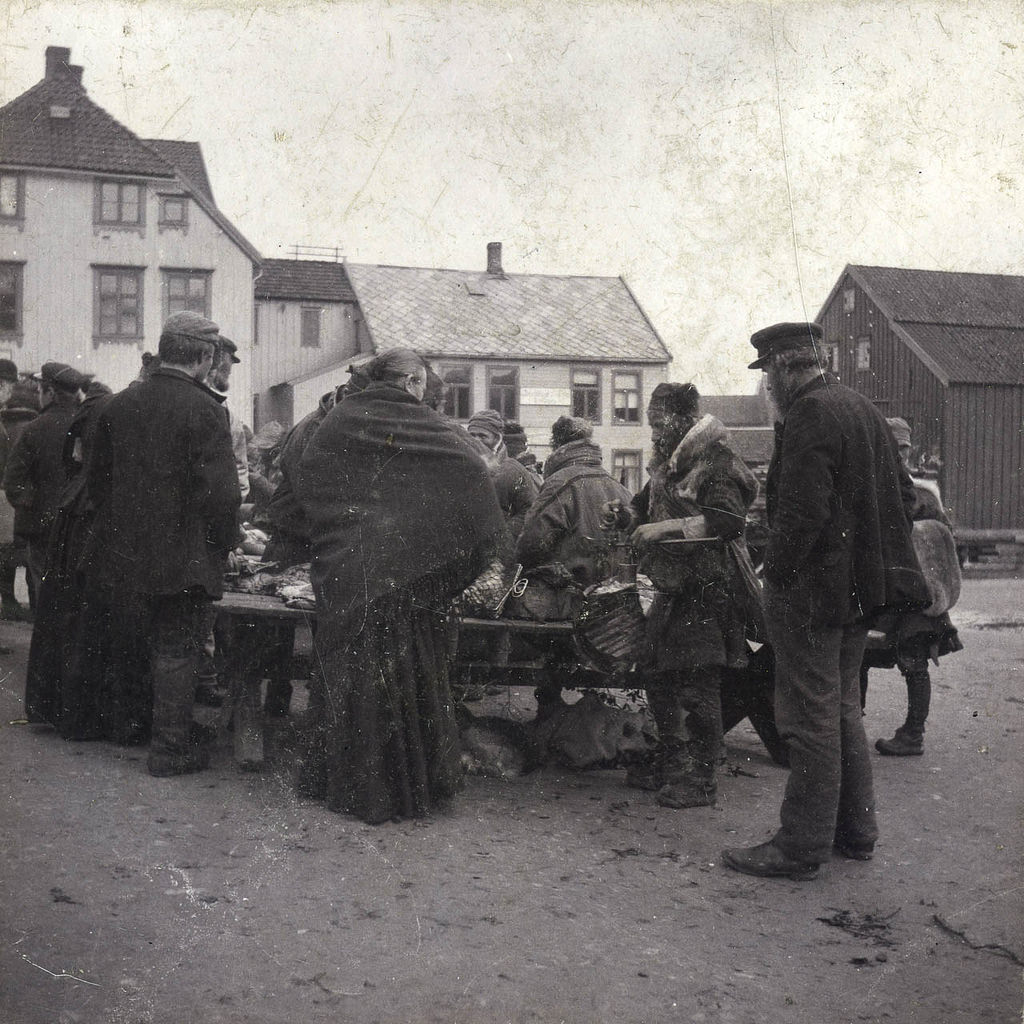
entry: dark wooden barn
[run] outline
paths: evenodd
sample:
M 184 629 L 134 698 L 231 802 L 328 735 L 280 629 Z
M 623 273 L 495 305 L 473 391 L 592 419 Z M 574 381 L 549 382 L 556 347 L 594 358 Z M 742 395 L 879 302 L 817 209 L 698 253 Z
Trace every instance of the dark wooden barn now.
M 912 426 L 916 464 L 935 473 L 959 531 L 1024 531 L 1024 277 L 847 265 L 819 314 L 833 369 L 845 383 L 872 399 L 887 417 L 901 416 Z

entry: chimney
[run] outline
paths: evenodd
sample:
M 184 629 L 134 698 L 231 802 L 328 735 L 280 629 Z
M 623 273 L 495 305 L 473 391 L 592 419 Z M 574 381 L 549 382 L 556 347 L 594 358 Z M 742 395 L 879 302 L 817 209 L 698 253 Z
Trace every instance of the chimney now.
M 489 242 L 487 245 L 487 273 L 492 276 L 501 277 L 505 276 L 502 266 L 501 251 L 502 253 L 502 242 Z
M 83 67 L 78 65 L 69 65 L 67 70 L 77 85 L 81 85 L 83 72 Z
M 70 47 L 48 46 L 45 51 L 45 76 L 48 80 L 68 71 L 71 53 Z

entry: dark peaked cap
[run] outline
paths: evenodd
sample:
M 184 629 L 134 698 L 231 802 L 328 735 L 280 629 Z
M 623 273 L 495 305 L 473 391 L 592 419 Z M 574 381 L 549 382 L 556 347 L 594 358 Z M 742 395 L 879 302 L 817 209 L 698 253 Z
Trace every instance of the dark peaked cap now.
M 753 334 L 750 340 L 758 352 L 758 358 L 749 365 L 748 369 L 762 369 L 776 353 L 809 347 L 816 341 L 820 341 L 824 335 L 821 325 L 811 322 L 802 323 L 779 323 L 763 329 Z

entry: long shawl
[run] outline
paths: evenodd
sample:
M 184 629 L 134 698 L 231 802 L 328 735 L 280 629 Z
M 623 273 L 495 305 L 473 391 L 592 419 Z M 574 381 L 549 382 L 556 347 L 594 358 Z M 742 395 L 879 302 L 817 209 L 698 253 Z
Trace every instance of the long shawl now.
M 295 487 L 309 522 L 313 556 L 312 579 L 319 596 L 333 614 L 346 615 L 388 593 L 424 581 L 437 590 L 436 597 L 452 596 L 471 582 L 505 540 L 505 525 L 487 469 L 469 441 L 433 410 L 393 384 L 377 383 L 337 404 L 326 417 L 301 459 Z

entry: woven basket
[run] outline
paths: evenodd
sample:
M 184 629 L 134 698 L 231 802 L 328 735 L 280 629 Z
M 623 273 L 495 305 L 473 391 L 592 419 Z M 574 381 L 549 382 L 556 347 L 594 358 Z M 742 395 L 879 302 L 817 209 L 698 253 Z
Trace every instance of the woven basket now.
M 583 607 L 576 621 L 574 635 L 577 648 L 582 656 L 599 671 L 611 674 L 627 671 L 639 658 L 644 642 L 646 625 L 635 584 L 610 581 L 590 589 L 586 594 Z

